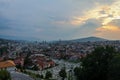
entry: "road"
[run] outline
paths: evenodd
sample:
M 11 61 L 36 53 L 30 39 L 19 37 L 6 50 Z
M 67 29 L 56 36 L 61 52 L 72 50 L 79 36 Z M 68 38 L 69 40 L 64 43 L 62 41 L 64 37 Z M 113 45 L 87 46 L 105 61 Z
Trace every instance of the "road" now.
M 13 71 L 11 72 L 10 72 L 12 79 L 13 80 L 35 80 L 33 79 L 29 76 L 25 74 Z

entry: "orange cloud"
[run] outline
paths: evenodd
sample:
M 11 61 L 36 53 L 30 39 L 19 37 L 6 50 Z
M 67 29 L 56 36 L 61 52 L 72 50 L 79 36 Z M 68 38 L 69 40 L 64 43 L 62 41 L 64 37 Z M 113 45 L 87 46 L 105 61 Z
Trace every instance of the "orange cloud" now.
M 120 34 L 120 27 L 115 26 L 111 25 L 105 25 L 107 26 L 103 26 L 96 29 L 95 36 L 104 37 L 111 39 L 115 38 L 116 39 L 120 39 L 120 36 L 117 34 Z
M 64 21 L 57 21 L 53 22 L 53 24 L 64 25 L 71 25 L 76 26 L 81 25 L 87 23 L 85 22 L 91 19 L 95 19 L 98 20 L 101 25 L 103 25 L 104 25 L 104 26 L 101 26 L 103 27 L 97 29 L 97 32 L 99 30 L 100 31 L 104 30 L 105 31 L 113 31 L 117 30 L 116 31 L 120 29 L 116 29 L 116 28 L 114 25 L 114 27 L 110 25 L 109 24 L 114 21 L 115 20 L 120 19 L 120 1 L 118 0 L 115 1 L 115 2 L 110 5 L 98 5 L 94 8 L 84 12 L 83 15 L 84 16 L 73 16 L 70 20 Z M 107 25 L 106 27 L 105 25 Z M 109 25 L 109 28 L 108 26 Z
M 85 12 L 83 16 L 74 16 L 70 23 L 74 25 L 81 25 L 81 24 L 86 22 L 87 20 L 91 19 L 95 19 L 100 20 L 102 25 L 106 25 L 110 23 L 111 22 L 116 19 L 120 19 L 120 1 L 118 1 L 114 2 L 114 3 L 110 5 L 106 5 L 98 6 L 97 7 Z
M 74 20 L 71 20 L 70 24 L 71 23 L 73 25 L 84 24 L 85 22 L 88 18 L 86 17 L 74 17 Z
M 115 31 L 115 32 L 120 30 L 120 28 L 116 26 L 108 25 L 107 26 L 103 26 L 96 29 L 98 31 L 113 31 L 111 32 Z

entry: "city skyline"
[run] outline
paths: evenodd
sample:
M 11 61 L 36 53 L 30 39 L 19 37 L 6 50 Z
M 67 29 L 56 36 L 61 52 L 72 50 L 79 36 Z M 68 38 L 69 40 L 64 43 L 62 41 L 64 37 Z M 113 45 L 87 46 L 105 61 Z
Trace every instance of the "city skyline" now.
M 64 40 L 68 40 L 86 37 L 92 36 L 101 37 L 106 39 L 115 40 L 120 40 L 120 35 L 119 37 L 120 31 L 120 22 L 119 24 L 120 18 L 120 1 L 118 0 L 0 0 L 0 37 L 20 39 L 27 40 L 46 40 L 48 41 L 61 39 Z

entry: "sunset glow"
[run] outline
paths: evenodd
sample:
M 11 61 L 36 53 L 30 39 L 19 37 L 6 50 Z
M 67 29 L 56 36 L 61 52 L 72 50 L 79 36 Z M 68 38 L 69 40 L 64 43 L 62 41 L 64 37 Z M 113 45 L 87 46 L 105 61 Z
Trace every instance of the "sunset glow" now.
M 97 7 L 85 12 L 83 16 L 80 16 L 74 17 L 72 22 L 71 23 L 76 25 L 80 25 L 84 22 L 90 19 L 92 19 L 101 20 L 101 24 L 104 25 L 106 25 L 116 19 L 120 19 L 120 1 L 116 1 L 118 2 L 115 2 L 111 5 L 107 5 L 97 6 Z
M 16 39 L 20 38 L 28 40 L 30 39 L 35 40 L 56 40 L 61 39 L 66 40 L 80 38 L 90 36 L 97 36 L 109 39 L 120 39 L 119 35 L 117 34 L 120 34 L 120 0 L 0 0 L 0 37 L 14 38 Z

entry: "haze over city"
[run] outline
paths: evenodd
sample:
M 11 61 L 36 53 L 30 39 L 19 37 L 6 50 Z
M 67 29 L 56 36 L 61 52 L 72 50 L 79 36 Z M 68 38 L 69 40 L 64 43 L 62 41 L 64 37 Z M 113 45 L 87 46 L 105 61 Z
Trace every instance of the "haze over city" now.
M 0 80 L 120 80 L 120 35 L 119 37 L 120 31 L 120 0 L 0 0 Z
M 105 39 L 120 40 L 120 35 L 119 37 L 120 31 L 120 22 L 119 24 L 120 18 L 120 0 L 0 0 L 0 37 L 5 38 L 14 39 L 33 40 L 48 40 L 48 41 L 52 40 L 56 40 L 60 39 L 65 40 L 77 39 L 79 38 L 93 36 L 105 38 Z

